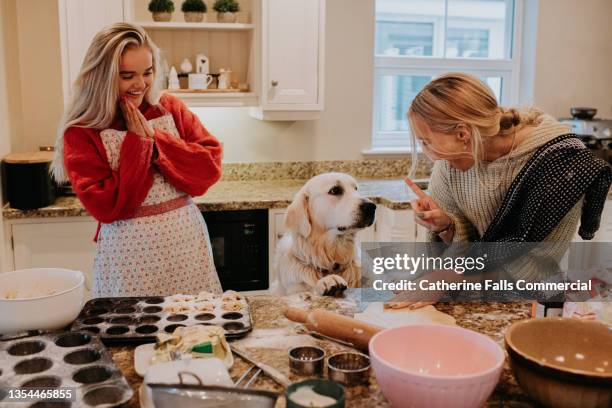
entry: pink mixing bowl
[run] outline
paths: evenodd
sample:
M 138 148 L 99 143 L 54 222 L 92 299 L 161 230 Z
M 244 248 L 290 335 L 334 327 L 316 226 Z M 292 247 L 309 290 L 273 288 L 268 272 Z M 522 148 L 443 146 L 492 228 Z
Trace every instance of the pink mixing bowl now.
M 411 325 L 383 330 L 374 336 L 369 343 L 369 350 L 373 370 L 383 393 L 395 408 L 410 407 L 446 408 L 451 407 L 482 407 L 494 389 L 499 379 L 505 357 L 503 349 L 489 337 L 473 331 L 453 326 L 431 325 Z

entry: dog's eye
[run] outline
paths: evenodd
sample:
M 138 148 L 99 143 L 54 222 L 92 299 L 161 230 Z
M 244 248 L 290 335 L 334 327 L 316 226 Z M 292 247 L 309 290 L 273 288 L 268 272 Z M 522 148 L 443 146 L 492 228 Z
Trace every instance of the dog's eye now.
M 328 194 L 333 195 L 341 195 L 343 194 L 343 190 L 342 187 L 338 186 L 334 186 L 329 190 Z

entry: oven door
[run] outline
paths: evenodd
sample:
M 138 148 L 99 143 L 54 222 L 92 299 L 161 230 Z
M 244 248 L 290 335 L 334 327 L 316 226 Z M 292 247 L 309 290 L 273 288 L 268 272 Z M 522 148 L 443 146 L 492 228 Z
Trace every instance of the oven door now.
M 202 213 L 208 227 L 215 265 L 224 291 L 229 289 L 239 291 L 262 290 L 269 288 L 268 235 L 268 210 L 248 210 L 246 211 L 214 211 Z

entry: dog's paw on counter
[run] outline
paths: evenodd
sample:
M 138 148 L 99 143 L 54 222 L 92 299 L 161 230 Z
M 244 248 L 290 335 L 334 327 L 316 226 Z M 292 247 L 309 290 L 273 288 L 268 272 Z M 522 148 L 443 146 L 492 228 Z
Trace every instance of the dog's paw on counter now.
M 319 280 L 316 285 L 315 289 L 315 293 L 319 295 L 326 296 L 341 296 L 348 287 L 348 283 L 339 275 L 332 274 L 324 277 Z

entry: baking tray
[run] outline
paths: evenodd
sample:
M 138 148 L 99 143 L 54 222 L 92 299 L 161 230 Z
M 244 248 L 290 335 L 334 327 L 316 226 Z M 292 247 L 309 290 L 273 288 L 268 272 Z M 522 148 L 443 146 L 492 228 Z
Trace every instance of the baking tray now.
M 214 325 L 225 328 L 227 340 L 245 337 L 252 329 L 249 303 L 242 297 L 242 308 L 238 311 L 227 311 L 222 308 L 223 303 L 220 296 L 213 301 L 214 309 L 210 311 L 196 310 L 191 310 L 176 312 L 169 312 L 164 309 L 179 303 L 195 306 L 198 302 L 192 301 L 177 302 L 175 296 L 183 296 L 188 297 L 192 295 L 176 295 L 165 297 L 127 297 L 99 298 L 88 301 L 72 326 L 71 330 L 88 331 L 99 335 L 103 343 L 107 345 L 130 344 L 140 344 L 156 342 L 156 335 L 161 332 L 172 333 L 177 326 Z
M 0 384 L 4 387 L 57 389 L 55 388 L 73 387 L 75 392 L 75 402 L 55 402 L 41 401 L 28 403 L 6 402 L 6 398 L 0 402 L 0 407 L 19 407 L 23 406 L 34 407 L 112 407 L 126 403 L 133 396 L 133 391 L 98 337 L 87 332 L 63 332 L 37 335 L 11 340 L 0 341 Z

